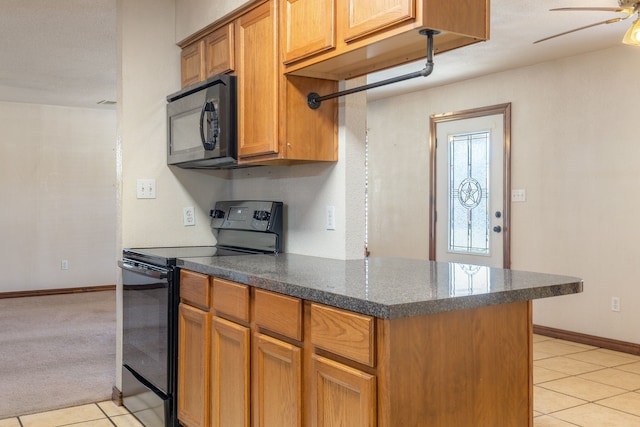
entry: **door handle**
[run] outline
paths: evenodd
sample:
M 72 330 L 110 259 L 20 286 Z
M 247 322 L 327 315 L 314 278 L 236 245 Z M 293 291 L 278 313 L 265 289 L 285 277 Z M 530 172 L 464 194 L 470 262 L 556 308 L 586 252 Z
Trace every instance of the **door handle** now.
M 210 151 L 214 150 L 216 145 L 219 134 L 219 120 L 217 111 L 213 102 L 209 101 L 203 105 L 200 116 L 200 129 L 201 141 L 204 149 Z M 207 123 L 206 130 L 205 129 L 205 119 Z
M 168 270 L 159 268 L 155 269 L 149 268 L 143 268 L 137 267 L 125 262 L 118 260 L 117 263 L 119 267 L 130 272 L 147 276 L 152 277 L 156 279 L 166 279 L 168 276 Z
M 498 225 L 493 227 L 493 231 L 497 233 L 500 233 L 502 230 L 501 226 Z

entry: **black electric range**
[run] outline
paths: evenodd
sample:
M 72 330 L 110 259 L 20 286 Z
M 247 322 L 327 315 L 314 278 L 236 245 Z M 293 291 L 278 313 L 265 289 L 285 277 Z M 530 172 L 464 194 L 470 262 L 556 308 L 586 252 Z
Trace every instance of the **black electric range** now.
M 179 277 L 176 260 L 182 258 L 244 255 L 249 254 L 275 254 L 283 251 L 283 203 L 271 201 L 223 201 L 215 203 L 215 208 L 210 212 L 212 229 L 217 241 L 216 246 L 185 246 L 130 248 L 123 250 L 123 259 L 118 263 L 122 270 L 123 296 L 123 346 L 122 393 L 124 406 L 147 427 L 178 427 L 177 412 L 177 353 L 178 331 Z

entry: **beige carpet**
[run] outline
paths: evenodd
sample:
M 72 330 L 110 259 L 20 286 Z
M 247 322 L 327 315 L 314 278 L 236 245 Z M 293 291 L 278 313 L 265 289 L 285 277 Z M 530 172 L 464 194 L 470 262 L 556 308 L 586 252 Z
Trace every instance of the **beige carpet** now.
M 116 330 L 115 291 L 102 291 L 72 294 L 0 299 L 0 420 L 9 417 L 110 399 L 115 380 L 115 334 Z

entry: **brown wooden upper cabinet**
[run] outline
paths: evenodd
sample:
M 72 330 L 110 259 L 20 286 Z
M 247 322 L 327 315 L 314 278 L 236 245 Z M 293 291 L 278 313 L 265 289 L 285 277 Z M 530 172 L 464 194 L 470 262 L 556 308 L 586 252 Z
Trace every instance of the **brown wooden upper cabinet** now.
M 223 74 L 233 72 L 235 67 L 235 62 L 234 23 L 229 23 L 205 36 L 204 38 L 200 38 L 183 47 L 181 55 L 181 83 L 183 88 L 199 82 L 218 74 Z
M 284 63 L 288 64 L 328 50 L 335 47 L 335 2 L 331 0 L 279 0 L 281 15 L 281 41 Z M 313 26 L 309 26 L 313 20 Z
M 352 78 L 426 57 L 426 37 L 419 34 L 419 29 L 432 29 L 442 32 L 435 37 L 435 54 L 489 39 L 489 0 L 326 0 L 280 0 L 286 26 L 283 30 L 282 41 L 286 53 L 283 61 L 286 73 L 304 76 L 329 78 L 337 80 Z M 322 33 L 324 43 L 319 42 Z
M 286 164 L 314 161 L 336 161 L 338 157 L 337 99 L 325 100 L 317 110 L 307 107 L 307 95 L 312 92 L 324 95 L 337 91 L 339 81 L 427 57 L 427 38 L 418 31 L 427 28 L 441 31 L 435 38 L 435 54 L 484 40 L 489 38 L 489 0 L 256 0 L 235 13 L 216 22 L 179 44 L 182 49 L 182 83 L 184 87 L 221 73 L 232 73 L 238 77 L 238 164 Z
M 199 82 L 205 80 L 204 63 L 204 44 L 203 40 L 198 40 L 184 47 L 181 52 L 181 84 L 183 88 Z
M 235 40 L 234 23 L 232 22 L 213 32 L 204 38 L 204 50 L 205 56 L 204 60 L 205 68 L 205 79 L 218 74 L 232 73 L 235 69 Z
M 280 0 L 280 4 L 282 20 L 281 41 L 284 57 L 284 63 L 288 65 L 311 56 L 334 49 L 341 46 L 403 22 L 415 20 L 415 0 Z M 336 44 L 336 36 L 340 42 Z
M 337 91 L 337 82 L 333 80 L 284 75 L 282 60 L 286 53 L 279 41 L 282 26 L 279 0 L 255 1 L 236 14 L 214 24 L 179 44 L 182 48 L 182 77 L 183 87 L 193 84 L 219 73 L 230 73 L 237 76 L 238 103 L 238 164 L 286 164 L 315 161 L 337 161 L 337 100 L 327 101 L 317 111 L 307 108 L 306 99 L 309 92 L 328 93 Z M 299 13 L 298 6 L 296 1 L 293 8 Z M 318 6 L 328 2 L 318 1 Z M 294 41 L 298 47 L 301 42 Z M 301 0 L 300 5 L 307 3 Z
M 278 150 L 278 95 L 280 83 L 280 77 L 278 72 L 276 36 L 277 26 L 274 3 L 267 2 L 243 15 L 237 19 L 238 85 L 238 148 L 239 156 L 246 157 L 276 154 Z
M 347 0 L 342 3 L 341 15 L 345 21 L 342 24 L 343 38 L 346 43 L 351 42 L 365 36 L 403 22 L 415 19 L 415 0 Z

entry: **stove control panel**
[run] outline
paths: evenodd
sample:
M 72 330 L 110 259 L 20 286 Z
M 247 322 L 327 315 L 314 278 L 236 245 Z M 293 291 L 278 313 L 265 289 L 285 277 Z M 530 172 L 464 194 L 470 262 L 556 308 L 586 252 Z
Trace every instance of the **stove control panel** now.
M 277 253 L 282 251 L 283 223 L 283 202 L 250 200 L 248 201 L 228 201 L 216 202 L 214 209 L 210 211 L 211 225 L 218 241 L 218 245 L 256 249 L 261 251 L 272 250 Z
M 215 229 L 253 230 L 267 232 L 276 232 L 279 225 L 281 228 L 283 204 L 281 202 L 263 201 L 226 201 L 224 202 L 217 202 L 215 208 L 210 211 L 211 223 L 211 227 Z

